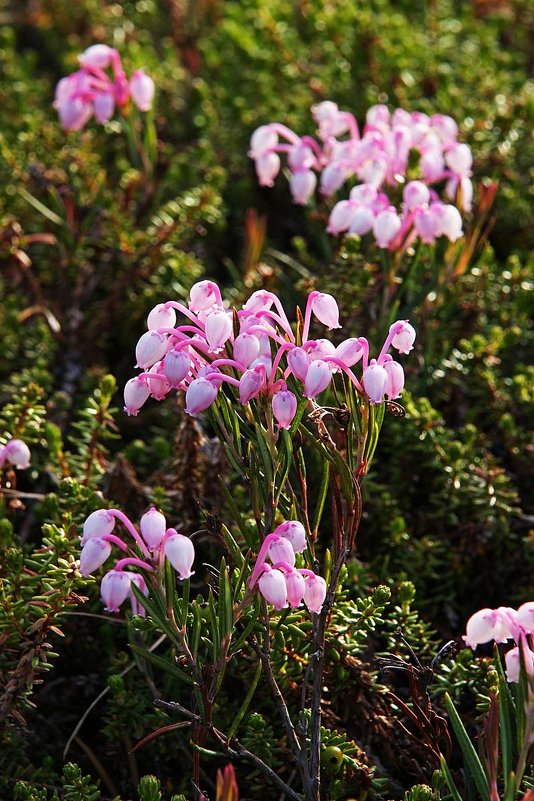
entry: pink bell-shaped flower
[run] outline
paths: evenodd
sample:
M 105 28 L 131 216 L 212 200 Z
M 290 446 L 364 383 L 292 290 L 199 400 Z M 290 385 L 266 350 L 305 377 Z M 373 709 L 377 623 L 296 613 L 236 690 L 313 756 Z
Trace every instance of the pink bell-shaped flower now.
M 207 341 L 210 347 L 210 352 L 215 353 L 220 352 L 223 348 L 225 343 L 232 336 L 232 319 L 230 315 L 222 309 L 216 308 L 207 316 L 205 324 L 205 332 Z
M 526 602 L 519 607 L 517 611 L 517 622 L 526 634 L 534 634 L 534 602 Z
M 459 211 L 454 205 L 446 204 L 439 204 L 435 203 L 432 208 L 437 207 L 435 211 L 437 219 L 437 233 L 446 237 L 449 241 L 454 242 L 463 235 L 462 224 L 462 219 Z
M 111 544 L 105 540 L 97 537 L 94 537 L 87 540 L 80 553 L 80 572 L 83 576 L 87 576 L 103 565 L 108 558 L 111 552 Z
M 262 186 L 272 187 L 280 169 L 281 164 L 280 159 L 277 153 L 271 151 L 263 154 L 257 158 L 255 163 L 257 176 L 260 184 Z
M 140 529 L 143 538 L 148 547 L 152 550 L 158 548 L 165 534 L 167 528 L 165 516 L 154 507 L 152 507 L 140 518 Z
M 514 647 L 505 654 L 506 677 L 509 682 L 517 683 L 520 679 L 521 669 L 521 652 L 519 647 Z M 526 672 L 528 676 L 534 676 L 534 653 L 525 642 L 524 645 L 524 656 Z
M 290 571 L 286 571 L 285 576 L 287 599 L 290 607 L 295 608 L 299 607 L 304 597 L 306 590 L 306 583 L 303 575 L 295 569 Z
M 472 160 L 473 162 L 472 155 L 470 148 L 465 144 L 461 144 L 457 143 L 446 152 L 445 156 L 445 160 L 448 166 L 456 175 L 463 176 L 468 176 L 471 174 Z
M 321 175 L 320 188 L 321 193 L 325 196 L 330 196 L 339 190 L 345 181 L 346 177 L 346 172 L 344 169 L 334 162 L 327 165 L 323 170 Z M 330 222 L 329 224 L 329 231 L 330 229 Z
M 335 205 L 331 211 L 327 228 L 327 232 L 336 235 L 343 231 L 347 230 L 351 224 L 355 209 L 354 204 L 346 200 L 342 200 Z
M 288 366 L 295 377 L 301 381 L 305 381 L 307 372 L 311 362 L 311 360 L 307 352 L 300 347 L 295 347 L 288 352 L 287 357 Z
M 179 580 L 184 580 L 193 575 L 191 569 L 195 556 L 195 552 L 193 544 L 189 538 L 177 533 L 171 535 L 165 539 L 164 546 L 164 554 L 178 574 Z
M 320 613 L 326 596 L 326 582 L 321 576 L 316 575 L 305 578 L 304 603 L 310 612 L 318 614 Z
M 307 548 L 307 541 L 304 526 L 298 521 L 285 521 L 276 528 L 273 533 L 288 540 L 291 544 L 295 553 L 301 553 Z
M 146 74 L 143 70 L 136 70 L 133 74 L 130 80 L 129 85 L 130 90 L 133 101 L 140 111 L 145 112 L 151 109 L 155 92 L 155 84 L 152 78 Z
M 103 124 L 111 119 L 113 115 L 115 107 L 115 97 L 112 91 L 107 92 L 100 92 L 96 94 L 93 101 L 94 113 L 96 121 L 100 124 Z
M 17 469 L 26 469 L 30 466 L 31 456 L 31 452 L 28 446 L 24 441 L 14 437 L 13 439 L 9 440 L 2 450 L 0 458 L 1 462 L 7 461 Z
M 91 513 L 86 519 L 83 526 L 83 532 L 80 540 L 83 547 L 89 539 L 103 537 L 112 533 L 115 526 L 116 518 L 107 509 L 100 509 Z
M 286 389 L 278 392 L 274 395 L 272 402 L 273 414 L 280 428 L 289 429 L 296 413 L 298 404 L 296 397 L 292 392 Z
M 190 291 L 190 298 L 189 307 L 191 311 L 196 312 L 204 311 L 209 309 L 216 305 L 220 305 L 222 301 L 220 289 L 216 283 L 208 280 L 204 280 L 194 284 Z
M 311 362 L 307 372 L 304 384 L 304 396 L 310 398 L 316 398 L 330 383 L 332 376 L 331 370 L 329 364 L 319 359 Z
M 167 351 L 163 361 L 163 372 L 169 384 L 172 388 L 176 388 L 187 376 L 191 368 L 191 362 L 190 358 L 184 349 Z
M 439 137 L 443 144 L 450 144 L 456 140 L 459 132 L 457 124 L 453 118 L 447 115 L 437 113 L 430 116 L 430 123 L 433 129 L 437 132 Z
M 147 319 L 147 326 L 149 330 L 156 330 L 160 328 L 171 328 L 175 326 L 176 322 L 176 311 L 172 306 L 168 306 L 164 303 L 159 303 L 150 312 Z
M 167 338 L 155 331 L 146 331 L 140 338 L 137 344 L 135 353 L 137 362 L 136 366 L 145 369 L 152 367 L 156 362 L 161 360 L 165 354 L 167 349 Z
M 280 610 L 287 605 L 287 588 L 284 574 L 280 570 L 274 569 L 267 569 L 260 577 L 258 583 L 260 592 L 267 602 L 273 605 L 275 609 Z
M 150 394 L 150 389 L 147 379 L 140 377 L 136 377 L 129 380 L 126 384 L 124 390 L 124 411 L 130 416 L 136 416 L 142 406 L 146 401 Z
M 233 344 L 233 358 L 246 369 L 258 356 L 260 352 L 260 344 L 259 340 L 255 335 L 244 332 L 237 336 Z
M 311 107 L 312 116 L 318 125 L 320 139 L 325 140 L 334 137 L 340 136 L 346 132 L 348 128 L 348 124 L 346 115 L 340 111 L 336 103 L 329 101 L 323 101 Z
M 239 382 L 239 398 L 242 405 L 247 403 L 258 395 L 265 385 L 265 377 L 266 373 L 263 365 L 260 364 L 255 367 L 244 372 Z
M 103 577 L 100 588 L 102 600 L 104 601 L 106 610 L 110 612 L 118 612 L 119 608 L 129 595 L 131 590 L 130 579 L 131 574 L 118 570 L 112 570 Z
M 80 131 L 90 119 L 93 112 L 93 108 L 92 104 L 79 98 L 70 98 L 62 102 L 58 107 L 60 124 L 63 130 L 68 131 Z
M 350 338 L 340 343 L 335 350 L 335 357 L 342 361 L 345 366 L 349 368 L 358 362 L 362 357 L 364 350 L 362 344 L 358 338 Z
M 292 173 L 289 184 L 293 199 L 296 204 L 306 205 L 316 188 L 317 180 L 315 173 L 310 170 L 300 170 L 300 171 Z
M 405 209 L 409 211 L 416 207 L 428 205 L 430 198 L 430 191 L 426 185 L 426 184 L 421 181 L 412 181 L 405 185 L 403 193 L 403 197 Z
M 391 328 L 396 327 L 396 332 L 392 339 L 391 345 L 402 354 L 407 354 L 411 352 L 416 336 L 415 328 L 406 320 L 404 321 L 398 321 L 389 328 L 391 333 Z
M 374 221 L 373 227 L 373 231 L 377 244 L 381 248 L 387 248 L 400 230 L 401 226 L 401 221 L 395 211 L 385 210 L 378 214 Z
M 103 70 L 107 69 L 111 63 L 115 52 L 114 49 L 105 44 L 96 44 L 87 48 L 78 58 L 81 65 L 86 68 L 95 68 Z
M 150 396 L 159 401 L 163 400 L 169 392 L 172 387 L 166 378 L 163 368 L 163 362 L 160 361 L 150 368 L 149 372 L 151 375 L 146 377 L 150 390 Z M 150 376 L 156 376 L 153 378 Z
M 388 386 L 388 374 L 383 366 L 379 364 L 373 358 L 368 367 L 363 370 L 363 385 L 366 393 L 370 400 L 371 404 L 378 403 L 382 401 Z
M 328 327 L 328 330 L 341 327 L 339 323 L 339 308 L 336 300 L 331 294 L 317 292 L 312 301 L 312 310 L 318 320 Z
M 389 399 L 393 400 L 401 396 L 401 393 L 404 386 L 404 372 L 402 367 L 397 361 L 389 360 L 383 362 L 382 366 L 386 372 L 388 380 L 385 392 Z
M 371 208 L 364 206 L 355 207 L 350 220 L 350 224 L 348 228 L 348 233 L 363 236 L 371 231 L 373 227 L 375 216 Z
M 257 159 L 278 145 L 278 134 L 268 125 L 263 125 L 256 129 L 251 136 L 249 156 L 254 159 Z
M 499 611 L 495 609 L 484 608 L 473 614 L 468 620 L 466 628 L 466 634 L 463 639 L 468 647 L 475 648 L 479 645 L 489 642 L 493 640 L 498 643 L 504 642 L 511 637 L 508 624 L 503 618 Z
M 277 537 L 276 540 L 273 536 L 273 541 L 269 544 L 268 555 L 273 565 L 283 562 L 287 563 L 291 566 L 295 566 L 295 552 L 291 543 L 286 537 Z
M 420 166 L 424 180 L 431 184 L 442 179 L 445 168 L 445 164 L 443 156 L 440 151 L 432 150 L 422 154 L 420 162 Z
M 186 392 L 186 413 L 193 417 L 206 410 L 213 402 L 216 398 L 218 393 L 218 389 L 214 382 L 210 381 L 205 378 L 199 378 L 192 381 Z
M 439 221 L 437 216 L 433 210 L 425 208 L 426 209 L 417 209 L 414 214 L 414 227 L 423 243 L 428 244 L 432 244 L 438 235 Z

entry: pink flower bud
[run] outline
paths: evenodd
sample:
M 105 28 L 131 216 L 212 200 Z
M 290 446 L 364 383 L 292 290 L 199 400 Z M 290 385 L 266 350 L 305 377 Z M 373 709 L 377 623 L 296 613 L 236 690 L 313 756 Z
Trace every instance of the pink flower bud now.
M 287 588 L 284 574 L 280 570 L 274 569 L 270 569 L 269 571 L 263 572 L 258 582 L 260 592 L 268 603 L 272 604 L 275 609 L 279 610 L 283 608 L 287 605 Z
M 475 613 L 469 618 L 466 628 L 466 634 L 463 638 L 467 646 L 475 649 L 478 645 L 486 643 L 493 640 L 498 643 L 504 642 L 511 637 L 508 624 L 503 618 L 499 610 L 485 608 Z
M 120 571 L 112 570 L 103 577 L 100 588 L 101 592 L 101 597 L 105 604 L 106 611 L 113 612 L 118 612 L 119 608 L 129 595 L 131 590 L 130 579 L 131 574 Z
M 335 356 L 343 362 L 345 366 L 350 368 L 360 360 L 363 354 L 364 349 L 358 338 L 350 338 L 340 343 L 335 350 Z
M 323 338 L 315 340 L 307 342 L 306 351 L 312 361 L 317 360 L 324 360 L 326 357 L 335 355 L 335 347 L 331 341 Z
M 159 401 L 163 400 L 170 391 L 171 387 L 164 374 L 163 367 L 163 362 L 159 361 L 149 371 L 150 375 L 159 376 L 156 378 L 147 377 L 147 381 L 150 389 L 150 396 Z
M 150 549 L 157 549 L 164 537 L 167 526 L 165 516 L 154 507 L 151 507 L 150 510 L 143 515 L 140 520 L 140 527 L 141 533 L 145 542 Z
M 92 104 L 79 98 L 71 98 L 62 103 L 58 108 L 61 127 L 67 131 L 80 131 L 90 119 L 93 112 L 93 108 Z
M 359 205 L 370 206 L 374 203 L 378 195 L 376 187 L 372 185 L 363 183 L 356 186 L 350 191 L 350 200 Z
M 455 141 L 459 132 L 457 124 L 451 116 L 436 113 L 430 117 L 430 123 L 432 127 L 437 133 L 440 139 L 443 144 L 449 144 Z
M 272 307 L 274 300 L 273 294 L 267 290 L 256 290 L 247 300 L 243 307 L 244 310 L 252 314 L 262 310 L 268 310 Z
M 150 312 L 147 319 L 147 326 L 149 330 L 156 330 L 160 328 L 171 328 L 175 326 L 176 322 L 176 312 L 174 308 L 168 307 L 163 302 L 155 306 Z
M 318 614 L 320 613 L 326 596 L 326 582 L 321 576 L 316 575 L 305 579 L 304 602 L 310 612 Z
M 288 165 L 292 173 L 298 173 L 308 171 L 315 166 L 316 160 L 312 149 L 307 144 L 300 144 L 292 147 L 288 153 Z
M 95 511 L 88 516 L 85 521 L 83 527 L 83 533 L 80 539 L 83 547 L 87 543 L 89 539 L 103 537 L 112 533 L 114 528 L 116 519 L 108 510 L 102 509 Z
M 301 205 L 306 205 L 316 188 L 317 180 L 315 173 L 309 169 L 292 173 L 290 180 L 290 189 L 294 202 Z
M 273 186 L 274 180 L 278 174 L 281 165 L 279 155 L 274 152 L 267 152 L 257 158 L 255 163 L 256 167 L 256 171 L 260 185 L 269 187 Z
M 315 398 L 329 385 L 332 375 L 329 364 L 321 360 L 316 360 L 311 363 L 306 374 L 306 378 L 304 384 L 304 396 L 310 398 Z
M 298 521 L 286 521 L 278 526 L 273 533 L 279 536 L 286 538 L 291 544 L 295 553 L 303 552 L 307 546 L 306 536 L 304 526 Z
M 442 178 L 445 168 L 445 164 L 442 153 L 440 151 L 430 150 L 422 155 L 420 162 L 420 166 L 424 180 L 430 183 L 440 180 Z
M 26 469 L 30 466 L 31 454 L 29 447 L 24 441 L 14 438 L 7 442 L 3 450 L 2 459 L 7 461 L 17 469 Z
M 335 137 L 340 136 L 346 132 L 348 128 L 347 116 L 341 112 L 336 104 L 331 101 L 324 101 L 311 107 L 312 116 L 318 125 L 320 138 L 325 140 L 331 137 Z
M 426 184 L 421 181 L 412 181 L 405 185 L 403 193 L 403 197 L 405 209 L 409 211 L 415 207 L 427 205 L 430 200 L 430 192 Z
M 419 209 L 415 212 L 414 221 L 414 227 L 422 241 L 427 244 L 430 244 L 434 242 L 436 238 L 438 229 L 438 219 L 435 213 L 430 209 Z
M 407 321 L 398 321 L 389 328 L 398 327 L 391 343 L 394 348 L 398 350 L 399 353 L 406 354 L 410 353 L 413 348 L 413 344 L 417 335 L 412 325 Z
M 95 537 L 87 540 L 80 553 L 80 572 L 83 576 L 87 576 L 104 564 L 111 552 L 111 544 L 105 540 Z
M 373 227 L 375 216 L 371 208 L 360 206 L 354 209 L 352 214 L 348 232 L 355 235 L 362 236 L 370 232 Z
M 126 384 L 124 390 L 124 400 L 125 404 L 124 409 L 129 416 L 136 416 L 139 410 L 149 397 L 150 393 L 150 388 L 148 382 L 145 378 L 136 377 L 129 380 Z
M 330 233 L 337 236 L 339 233 L 348 229 L 351 223 L 355 209 L 354 204 L 349 201 L 345 200 L 337 203 L 333 208 L 330 215 L 327 230 Z
M 318 320 L 328 327 L 328 330 L 341 327 L 339 323 L 339 310 L 338 305 L 335 299 L 332 295 L 325 293 L 317 293 L 313 299 L 312 304 L 312 310 Z
M 220 289 L 216 283 L 208 280 L 204 280 L 193 285 L 190 291 L 190 298 L 189 307 L 191 311 L 198 312 L 210 309 L 215 305 L 220 305 L 222 301 Z
M 132 98 L 135 104 L 140 111 L 145 112 L 151 109 L 155 91 L 155 85 L 153 79 L 142 70 L 136 70 L 133 74 L 130 80 L 129 85 Z
M 295 395 L 289 390 L 282 390 L 274 395 L 272 402 L 273 414 L 280 428 L 289 429 L 297 411 L 297 400 Z
M 329 196 L 333 194 L 342 186 L 345 181 L 346 175 L 346 171 L 335 163 L 329 163 L 323 170 L 321 176 L 320 188 L 322 195 Z
M 404 384 L 404 372 L 402 367 L 398 362 L 391 360 L 387 360 L 382 365 L 387 374 L 388 380 L 385 392 L 387 394 L 388 398 L 392 400 L 400 397 Z
M 309 367 L 311 363 L 311 360 L 306 351 L 299 347 L 295 347 L 288 352 L 287 357 L 288 366 L 295 377 L 304 382 Z
M 449 241 L 454 242 L 463 235 L 462 224 L 462 219 L 459 211 L 455 206 L 447 204 L 434 203 L 431 208 L 437 207 L 435 211 L 437 219 L 437 234 L 445 236 Z
M 295 552 L 290 541 L 286 538 L 280 537 L 277 539 L 272 541 L 268 550 L 268 555 L 273 565 L 283 562 L 287 563 L 293 567 L 295 564 Z
M 191 569 L 195 556 L 195 552 L 193 544 L 189 538 L 179 534 L 170 535 L 165 541 L 164 546 L 165 555 L 178 574 L 179 579 L 182 580 L 189 578 L 193 573 Z
M 398 233 L 401 227 L 401 221 L 395 211 L 385 210 L 378 214 L 374 221 L 373 228 L 373 232 L 378 246 L 385 249 L 392 241 Z
M 285 573 L 286 590 L 288 603 L 291 608 L 297 608 L 302 602 L 306 589 L 306 583 L 302 574 L 296 570 L 292 570 Z
M 372 404 L 381 402 L 388 386 L 388 375 L 384 367 L 378 364 L 376 360 L 372 360 L 368 367 L 363 370 L 363 385 L 366 393 Z
M 254 335 L 245 332 L 238 335 L 235 340 L 233 346 L 233 358 L 240 364 L 247 368 L 258 356 L 260 352 L 260 343 L 258 338 Z
M 257 159 L 278 145 L 278 134 L 268 125 L 263 125 L 256 129 L 251 136 L 249 156 L 254 159 Z
M 457 143 L 446 152 L 445 156 L 445 160 L 449 168 L 458 176 L 468 176 L 471 174 L 472 160 L 472 156 L 470 148 L 465 144 L 459 144 Z
M 366 114 L 366 121 L 369 125 L 376 126 L 389 125 L 390 117 L 390 113 L 388 107 L 383 104 L 376 104 L 369 108 Z
M 171 387 L 176 388 L 187 376 L 191 368 L 191 361 L 184 348 L 179 350 L 170 350 L 165 356 L 163 362 L 163 371 Z
M 111 119 L 113 115 L 115 107 L 115 98 L 112 92 L 99 92 L 94 98 L 93 103 L 95 118 L 99 124 L 103 124 Z
M 104 44 L 96 44 L 87 48 L 78 58 L 81 65 L 86 68 L 107 69 L 111 63 L 115 52 L 114 49 Z
M 534 634 L 534 602 L 527 602 L 521 605 L 517 611 L 517 621 L 526 634 Z
M 207 341 L 210 347 L 210 352 L 216 353 L 222 350 L 225 343 L 232 335 L 232 318 L 225 310 L 217 308 L 210 312 L 206 319 L 205 326 L 205 332 Z
M 166 352 L 168 342 L 165 336 L 154 331 L 148 331 L 141 336 L 137 344 L 135 353 L 137 362 L 136 366 L 144 369 L 148 369 L 158 361 L 162 359 Z
M 205 378 L 199 378 L 192 381 L 186 392 L 186 413 L 193 417 L 205 410 L 211 405 L 216 398 L 218 393 L 218 389 L 214 382 L 210 381 Z
M 265 385 L 265 377 L 266 373 L 263 365 L 257 365 L 255 368 L 247 370 L 243 373 L 239 383 L 239 399 L 242 404 L 246 404 L 252 399 L 256 397 Z

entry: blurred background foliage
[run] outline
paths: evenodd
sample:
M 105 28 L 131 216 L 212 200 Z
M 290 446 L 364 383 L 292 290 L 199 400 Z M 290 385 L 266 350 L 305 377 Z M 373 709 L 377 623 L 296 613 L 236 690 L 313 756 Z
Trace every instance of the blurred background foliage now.
M 327 203 L 305 210 L 292 204 L 283 178 L 271 190 L 259 189 L 247 151 L 251 132 L 273 119 L 313 135 L 309 106 L 328 98 L 362 118 L 373 102 L 453 115 L 474 154 L 477 198 L 465 239 L 446 249 L 425 247 L 405 255 L 391 298 L 418 329 L 417 347 L 407 365 L 406 417 L 387 415 L 375 463 L 364 487 L 365 512 L 357 555 L 345 579 L 339 613 L 340 650 L 330 656 L 331 694 L 324 741 L 352 756 L 345 766 L 355 798 L 381 793 L 370 777 L 373 767 L 390 781 L 384 797 L 398 797 L 415 782 L 429 783 L 432 773 L 422 754 L 387 719 L 387 692 L 376 669 L 375 652 L 403 650 L 394 633 L 398 627 L 424 660 L 444 641 L 461 635 L 468 615 L 483 606 L 520 603 L 531 598 L 534 560 L 534 510 L 532 489 L 533 369 L 533 230 L 530 220 L 534 164 L 534 10 L 528 0 L 370 0 L 270 0 L 146 0 L 114 2 L 95 0 L 13 0 L 0 11 L 0 142 L 1 340 L 0 437 L 21 436 L 33 447 L 32 469 L 7 478 L 0 508 L 2 587 L 0 682 L 3 704 L 1 763 L 5 798 L 18 778 L 31 783 L 17 789 L 19 799 L 48 799 L 47 786 L 71 780 L 73 801 L 97 798 L 93 784 L 71 765 L 61 780 L 64 744 L 95 697 L 106 690 L 67 754 L 99 778 L 105 798 L 132 794 L 142 773 L 157 772 L 168 795 L 188 788 L 171 768 L 177 758 L 188 767 L 187 741 L 170 734 L 131 754 L 134 742 L 170 720 L 152 706 L 155 677 L 150 667 L 132 671 L 124 623 L 102 617 L 95 584 L 76 575 L 79 527 L 88 511 L 105 503 L 120 505 L 135 518 L 153 501 L 188 532 L 205 525 L 206 512 L 232 518 L 213 476 L 228 469 L 203 425 L 184 418 L 177 402 L 150 403 L 139 418 L 126 418 L 119 410 L 122 385 L 132 372 L 134 346 L 150 307 L 169 298 L 182 299 L 195 281 L 206 276 L 219 280 L 232 301 L 263 285 L 280 292 L 290 309 L 314 286 L 337 295 L 347 336 L 367 335 L 375 345 L 383 334 L 384 277 L 378 253 L 355 240 L 340 242 L 324 234 Z M 117 47 L 128 69 L 144 67 L 157 81 L 158 162 L 150 184 L 129 162 L 125 142 L 116 122 L 65 136 L 52 105 L 56 81 L 77 66 L 76 55 L 97 40 Z M 464 651 L 457 666 L 444 668 L 436 692 L 454 695 L 473 724 L 477 714 L 473 687 L 483 669 Z M 262 757 L 284 774 L 282 742 L 271 726 L 271 703 L 263 698 L 246 721 L 241 742 L 261 743 Z M 284 644 L 278 656 L 290 690 L 301 670 L 298 639 Z M 239 698 L 255 667 L 244 660 L 230 687 Z M 246 773 L 250 797 L 261 797 L 262 779 Z M 168 696 L 187 699 L 186 691 L 165 679 Z M 235 716 L 237 701 L 230 701 L 220 726 Z M 379 584 L 388 586 L 392 599 L 371 592 Z M 45 594 L 46 609 L 29 601 Z

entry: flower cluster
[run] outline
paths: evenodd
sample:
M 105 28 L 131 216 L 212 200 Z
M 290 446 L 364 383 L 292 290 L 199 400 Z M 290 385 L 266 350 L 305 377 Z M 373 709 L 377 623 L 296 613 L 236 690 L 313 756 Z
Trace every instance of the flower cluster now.
M 30 466 L 31 454 L 29 447 L 25 442 L 19 439 L 12 439 L 5 445 L 0 447 L 0 468 L 2 468 L 6 462 L 19 469 L 26 469 Z
M 300 606 L 303 601 L 310 612 L 320 613 L 326 594 L 326 583 L 322 577 L 307 569 L 299 569 L 295 568 L 296 554 L 304 551 L 307 543 L 303 525 L 298 521 L 285 521 L 264 539 L 248 584 L 249 588 L 253 589 L 257 586 L 262 596 L 278 610 L 288 606 L 294 608 Z M 267 557 L 272 564 L 265 562 Z
M 142 70 L 136 70 L 128 81 L 122 66 L 119 52 L 105 44 L 97 44 L 89 47 L 79 58 L 80 69 L 59 81 L 56 88 L 54 107 L 58 110 L 61 127 L 68 131 L 80 131 L 94 114 L 96 121 L 102 124 L 110 120 L 117 106 L 122 109 L 132 100 L 139 110 L 145 112 L 151 108 L 155 90 L 154 81 Z M 112 76 L 105 71 L 111 67 Z
M 223 382 L 235 387 L 239 402 L 245 405 L 255 398 L 270 402 L 273 416 L 280 428 L 289 428 L 297 411 L 299 400 L 303 397 L 313 401 L 328 387 L 336 373 L 343 372 L 358 392 L 374 403 L 399 397 L 404 384 L 403 368 L 388 352 L 391 347 L 405 355 L 412 350 L 416 334 L 407 320 L 399 320 L 392 325 L 377 358 L 370 359 L 369 341 L 364 337 L 346 339 L 336 346 L 328 339 L 309 339 L 312 315 L 330 330 L 340 328 L 338 305 L 333 296 L 313 290 L 308 297 L 302 327 L 294 333 L 279 298 L 266 289 L 254 292 L 240 310 L 230 311 L 224 308 L 219 287 L 211 281 L 202 281 L 192 286 L 188 307 L 174 300 L 159 304 L 148 315 L 148 331 L 141 336 L 136 347 L 137 365 L 143 372 L 128 381 L 124 389 L 125 411 L 134 416 L 150 396 L 160 401 L 173 389 L 185 390 L 186 412 L 194 417 L 215 402 Z M 186 318 L 187 323 L 176 326 L 176 311 Z M 363 367 L 360 380 L 352 370 L 358 362 Z
M 309 136 L 301 137 L 282 124 L 273 123 L 259 127 L 252 135 L 249 155 L 254 160 L 260 185 L 271 187 L 281 167 L 280 154 L 286 154 L 290 176 L 290 189 L 295 203 L 305 205 L 314 193 L 320 172 L 320 193 L 327 198 L 337 192 L 346 181 L 361 182 L 352 188 L 349 199 L 338 202 L 332 209 L 327 230 L 335 235 L 345 232 L 362 236 L 371 232 L 378 246 L 392 250 L 408 247 L 418 236 L 424 243 L 432 243 L 441 235 L 453 242 L 462 235 L 462 219 L 457 207 L 441 201 L 432 185 L 445 182 L 445 196 L 466 211 L 470 211 L 472 199 L 472 156 L 469 146 L 458 142 L 458 126 L 450 116 L 435 114 L 431 116 L 398 108 L 392 114 L 385 105 L 375 105 L 368 110 L 362 134 L 351 112 L 341 111 L 335 103 L 326 101 L 312 107 L 312 114 L 317 125 L 319 141 Z M 400 210 L 393 205 L 383 187 L 403 188 Z M 414 154 L 418 155 L 418 171 L 414 170 Z
M 524 655 L 526 669 L 528 674 L 534 676 L 534 602 L 526 602 L 516 610 L 508 607 L 500 607 L 496 609 L 485 608 L 472 615 L 467 624 L 464 640 L 467 646 L 474 649 L 479 645 L 493 641 L 497 643 L 504 643 L 510 640 L 515 640 L 515 646 L 508 651 L 505 656 L 506 672 L 509 682 L 519 682 L 521 659 L 521 648 Z
M 89 575 L 105 563 L 111 554 L 113 544 L 128 555 L 118 560 L 113 569 L 106 573 L 101 582 L 101 595 L 107 611 L 117 612 L 124 601 L 130 599 L 134 614 L 143 614 L 144 610 L 137 600 L 132 590 L 132 583 L 144 594 L 148 594 L 146 583 L 142 574 L 124 568 L 140 568 L 148 571 L 161 570 L 166 557 L 176 571 L 180 580 L 188 579 L 192 574 L 191 569 L 195 555 L 194 546 L 189 538 L 180 534 L 173 528 L 167 528 L 165 516 L 153 507 L 140 518 L 139 532 L 126 515 L 117 509 L 106 509 L 98 510 L 90 514 L 84 524 L 81 540 L 80 571 L 82 575 Z M 113 532 L 117 521 L 121 522 L 142 553 L 143 559 L 139 558 L 135 550 Z

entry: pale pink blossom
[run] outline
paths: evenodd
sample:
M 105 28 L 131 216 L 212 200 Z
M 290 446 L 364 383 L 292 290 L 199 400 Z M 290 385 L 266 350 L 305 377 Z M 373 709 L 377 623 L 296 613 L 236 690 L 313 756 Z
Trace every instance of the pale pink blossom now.
M 195 556 L 195 550 L 192 542 L 189 538 L 177 533 L 165 537 L 164 546 L 164 554 L 178 574 L 179 580 L 184 580 L 193 575 L 191 568 L 193 564 Z

